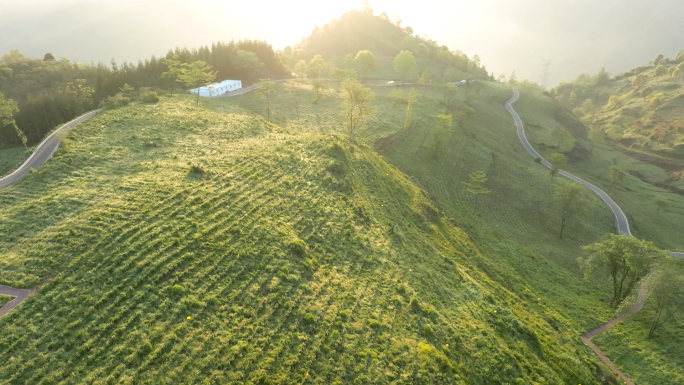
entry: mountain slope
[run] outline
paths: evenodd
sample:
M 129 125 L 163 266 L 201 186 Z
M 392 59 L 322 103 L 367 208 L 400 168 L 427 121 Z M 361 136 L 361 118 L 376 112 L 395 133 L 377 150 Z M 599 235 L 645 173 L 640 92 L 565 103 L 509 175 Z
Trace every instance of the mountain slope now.
M 489 277 L 520 296 L 542 301 L 546 318 L 561 330 L 582 334 L 615 317 L 621 311 L 609 308 L 610 290 L 601 282 L 588 282 L 583 279 L 576 259 L 582 255 L 581 246 L 594 242 L 603 235 L 615 231 L 615 218 L 602 200 L 590 192 L 584 210 L 570 224 L 562 240 L 558 238 L 559 219 L 553 200 L 554 189 L 561 178 L 551 178 L 545 167 L 535 163 L 521 144 L 511 117 L 503 105 L 512 95 L 508 87 L 494 82 L 481 82 L 468 93 L 464 87 L 456 90 L 446 105 L 442 89 L 418 88 L 420 96 L 413 109 L 413 122 L 404 130 L 407 88 L 374 87 L 378 117 L 358 139 L 373 144 L 375 149 L 429 194 L 432 201 L 470 235 L 485 257 L 477 264 Z M 654 174 L 659 168 L 638 161 L 607 146 L 597 146 L 590 155 L 586 127 L 567 109 L 539 88 L 517 85 L 522 94 L 514 107 L 524 121 L 528 137 L 544 157 L 554 152 L 566 153 L 570 161 L 567 170 L 606 190 L 610 188 L 609 167 L 615 163 L 630 173 Z M 680 233 L 684 200 L 662 188 L 656 188 L 636 177 L 629 177 L 611 189 L 610 194 L 627 214 L 634 235 L 651 240 L 665 250 L 684 250 Z M 340 130 L 339 101 L 333 88 L 316 104 L 307 83 L 298 83 L 296 103 L 292 88 L 280 85 L 271 100 L 271 118 L 287 129 L 323 132 Z M 636 349 L 621 357 L 607 353 L 631 377 L 656 384 L 675 383 L 682 373 L 679 362 L 666 346 L 679 347 L 676 321 L 660 337 L 662 344 L 648 343 L 635 335 L 625 336 Z M 454 124 L 438 152 L 434 153 L 437 136 L 437 116 L 447 111 L 454 115 Z M 491 193 L 477 196 L 470 195 L 464 185 L 470 174 L 484 170 L 488 179 L 484 185 Z M 266 114 L 264 100 L 248 94 L 229 101 L 259 114 Z M 560 128 L 571 133 L 573 139 L 564 141 L 559 149 L 552 134 Z M 656 216 L 655 197 L 667 197 L 670 206 Z M 664 357 L 656 363 L 638 359 L 648 355 Z M 470 117 L 463 114 L 465 105 L 476 111 Z M 643 314 L 652 315 L 648 302 Z M 612 343 L 620 346 L 626 340 L 617 340 Z
M 479 269 L 486 262 L 464 232 L 451 224 L 422 191 L 368 147 L 335 134 L 324 134 L 273 125 L 224 100 L 209 101 L 206 108 L 193 107 L 191 97 L 175 96 L 155 105 L 134 105 L 100 115 L 74 129 L 53 160 L 10 189 L 1 191 L 0 276 L 4 284 L 28 287 L 45 277 L 51 280 L 40 291 L 0 321 L 0 383 L 159 382 L 266 383 L 378 381 L 384 383 L 510 383 L 518 380 L 530 383 L 597 383 L 594 365 L 583 360 L 591 355 L 571 330 L 558 331 L 542 318 L 543 306 L 498 284 Z

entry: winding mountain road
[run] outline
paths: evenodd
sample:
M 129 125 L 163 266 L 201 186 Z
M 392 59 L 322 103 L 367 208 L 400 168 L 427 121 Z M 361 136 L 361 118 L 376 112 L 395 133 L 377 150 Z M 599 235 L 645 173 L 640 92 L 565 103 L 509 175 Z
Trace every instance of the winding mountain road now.
M 74 119 L 60 127 L 43 140 L 36 148 L 30 157 L 16 170 L 4 178 L 0 178 L 0 190 L 11 186 L 19 181 L 31 171 L 29 170 L 38 168 L 51 158 L 60 145 L 58 134 L 73 127 L 97 114 L 101 110 L 94 110 Z M 16 289 L 6 286 L 0 285 L 0 295 L 6 295 L 14 298 L 0 309 L 0 318 L 29 297 L 35 290 Z
M 59 146 L 59 141 L 58 134 L 73 127 L 97 114 L 101 110 L 94 110 L 74 119 L 60 127 L 43 140 L 37 147 L 27 161 L 16 170 L 7 176 L 0 179 L 0 189 L 6 188 L 16 183 L 29 173 L 31 169 L 36 169 L 50 159 Z
M 634 385 L 632 381 L 613 364 L 600 350 L 596 345 L 591 342 L 591 338 L 600 333 L 609 329 L 628 316 L 642 310 L 646 297 L 646 292 L 642 288 L 635 305 L 615 318 L 593 330 L 581 336 L 582 340 L 597 354 L 601 360 L 623 379 L 626 384 L 630 385 Z M 620 207 L 602 190 L 591 183 L 564 171 L 560 170 L 558 174 L 582 184 L 587 187 L 599 196 L 609 206 L 616 219 L 617 234 L 632 236 L 629 226 L 628 219 Z M 552 165 L 539 154 L 532 146 L 526 137 L 522 120 L 512 106 L 513 103 L 517 101 L 520 96 L 518 90 L 512 88 L 513 96 L 505 104 L 506 108 L 512 116 L 516 124 L 518 136 L 523 145 L 532 156 L 541 160 L 541 163 L 551 170 Z M 684 258 L 684 253 L 680 252 L 669 252 L 676 258 Z

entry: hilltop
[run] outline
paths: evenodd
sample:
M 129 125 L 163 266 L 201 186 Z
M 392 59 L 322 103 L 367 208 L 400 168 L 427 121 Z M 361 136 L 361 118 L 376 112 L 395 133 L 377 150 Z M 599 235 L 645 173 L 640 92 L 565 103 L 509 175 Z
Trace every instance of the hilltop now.
M 356 56 L 359 51 L 369 50 L 378 58 L 379 68 L 367 78 L 372 79 L 399 79 L 399 74 L 394 70 L 392 61 L 400 51 L 410 50 L 416 58 L 417 67 L 407 75 L 409 79 L 417 79 L 423 71 L 430 73 L 434 79 L 439 78 L 448 72 L 454 80 L 481 78 L 489 77 L 487 70 L 479 61 L 478 57 L 471 58 L 457 50 L 451 50 L 426 36 L 418 36 L 410 26 L 402 27 L 400 22 L 393 22 L 384 12 L 375 16 L 371 8 L 364 10 L 351 10 L 344 13 L 339 17 L 321 26 L 316 26 L 309 36 L 304 38 L 287 51 L 285 60 L 293 68 L 299 60 L 309 61 L 314 55 L 320 55 L 326 60 L 341 68 L 345 66 L 344 60 L 347 55 Z M 439 49 L 446 50 L 450 54 L 439 57 Z

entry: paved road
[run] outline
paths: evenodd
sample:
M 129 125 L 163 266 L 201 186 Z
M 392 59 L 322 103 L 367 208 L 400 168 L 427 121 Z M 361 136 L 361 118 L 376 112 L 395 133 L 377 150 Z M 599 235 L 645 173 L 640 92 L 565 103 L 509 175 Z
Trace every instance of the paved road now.
M 0 295 L 4 295 L 8 296 L 13 297 L 13 300 L 8 303 L 0 309 L 0 318 L 18 305 L 29 297 L 32 293 L 32 291 L 28 290 L 11 288 L 6 286 L 0 285 Z
M 600 197 L 609 207 L 612 211 L 616 219 L 617 234 L 632 236 L 628 220 L 621 208 L 612 200 L 609 195 L 599 188 L 591 183 L 564 171 L 560 170 L 558 174 L 584 185 L 590 189 Z M 513 116 L 517 129 L 517 133 L 520 140 L 524 146 L 533 157 L 541 159 L 541 163 L 549 169 L 553 166 L 539 154 L 530 144 L 526 137 L 522 121 L 516 111 L 512 108 L 512 104 L 517 101 L 520 95 L 516 89 L 513 89 L 513 96 L 505 105 L 510 114 Z M 684 253 L 680 252 L 669 252 L 674 256 L 678 258 L 684 258 Z
M 31 169 L 36 169 L 50 159 L 59 146 L 59 142 L 58 133 L 69 129 L 90 118 L 101 110 L 96 110 L 85 114 L 65 124 L 56 130 L 41 142 L 27 161 L 11 174 L 5 177 L 0 179 L 0 190 L 11 186 L 16 183 L 29 173 Z M 33 291 L 22 289 L 17 289 L 0 285 L 0 294 L 13 297 L 13 300 L 8 303 L 0 309 L 0 317 L 6 314 L 25 300 L 33 293 Z
M 46 162 L 51 157 L 57 149 L 59 145 L 58 133 L 73 127 L 95 115 L 100 110 L 96 110 L 85 114 L 60 127 L 51 134 L 40 143 L 28 160 L 12 173 L 5 177 L 0 179 L 0 189 L 6 188 L 16 183 L 29 173 L 31 169 L 36 169 Z
M 622 320 L 630 315 L 640 311 L 643 307 L 646 297 L 646 293 L 645 286 L 642 286 L 636 304 L 615 318 L 593 330 L 581 336 L 582 340 L 594 351 L 601 360 L 623 379 L 624 382 L 629 385 L 634 385 L 632 381 L 611 362 L 591 340 L 592 337 L 614 326 Z M 618 234 L 632 236 L 627 218 L 621 209 L 604 191 L 592 184 L 580 178 L 561 170 L 559 174 L 584 185 L 600 196 L 609 207 L 615 215 Z M 517 133 L 520 140 L 529 153 L 536 158 L 541 159 L 541 163 L 548 168 L 552 167 L 550 163 L 543 158 L 531 145 L 527 139 L 524 130 L 523 123 L 516 111 L 512 108 L 512 104 L 517 101 L 520 95 L 516 89 L 512 89 L 513 95 L 510 100 L 506 102 L 505 106 L 514 119 L 517 129 Z M 684 253 L 680 252 L 670 252 L 675 258 L 684 258 Z

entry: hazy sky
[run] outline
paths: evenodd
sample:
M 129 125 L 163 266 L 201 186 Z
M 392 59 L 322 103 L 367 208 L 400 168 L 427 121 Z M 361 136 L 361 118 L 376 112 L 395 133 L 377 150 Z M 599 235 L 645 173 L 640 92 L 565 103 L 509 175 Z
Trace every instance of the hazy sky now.
M 426 34 L 438 42 L 471 55 L 479 54 L 484 64 L 494 73 L 517 71 L 519 78 L 540 79 L 542 59 L 553 59 L 552 80 L 554 84 L 563 78 L 571 79 L 582 72 L 596 72 L 604 65 L 610 72 L 620 72 L 645 63 L 659 53 L 671 56 L 684 47 L 684 25 L 681 21 L 684 14 L 684 0 L 480 0 L 424 1 L 370 0 L 375 13 L 397 11 L 405 25 L 411 25 L 417 34 Z M 295 43 L 309 34 L 315 25 L 321 25 L 349 9 L 360 7 L 360 0 L 321 1 L 303 0 L 280 1 L 168 0 L 0 0 L 0 53 L 16 48 L 32 57 L 41 57 L 46 51 L 81 62 L 100 61 L 107 62 L 112 58 L 136 62 L 153 54 L 159 55 L 176 46 L 194 47 L 215 41 L 247 38 L 267 40 L 278 49 Z

